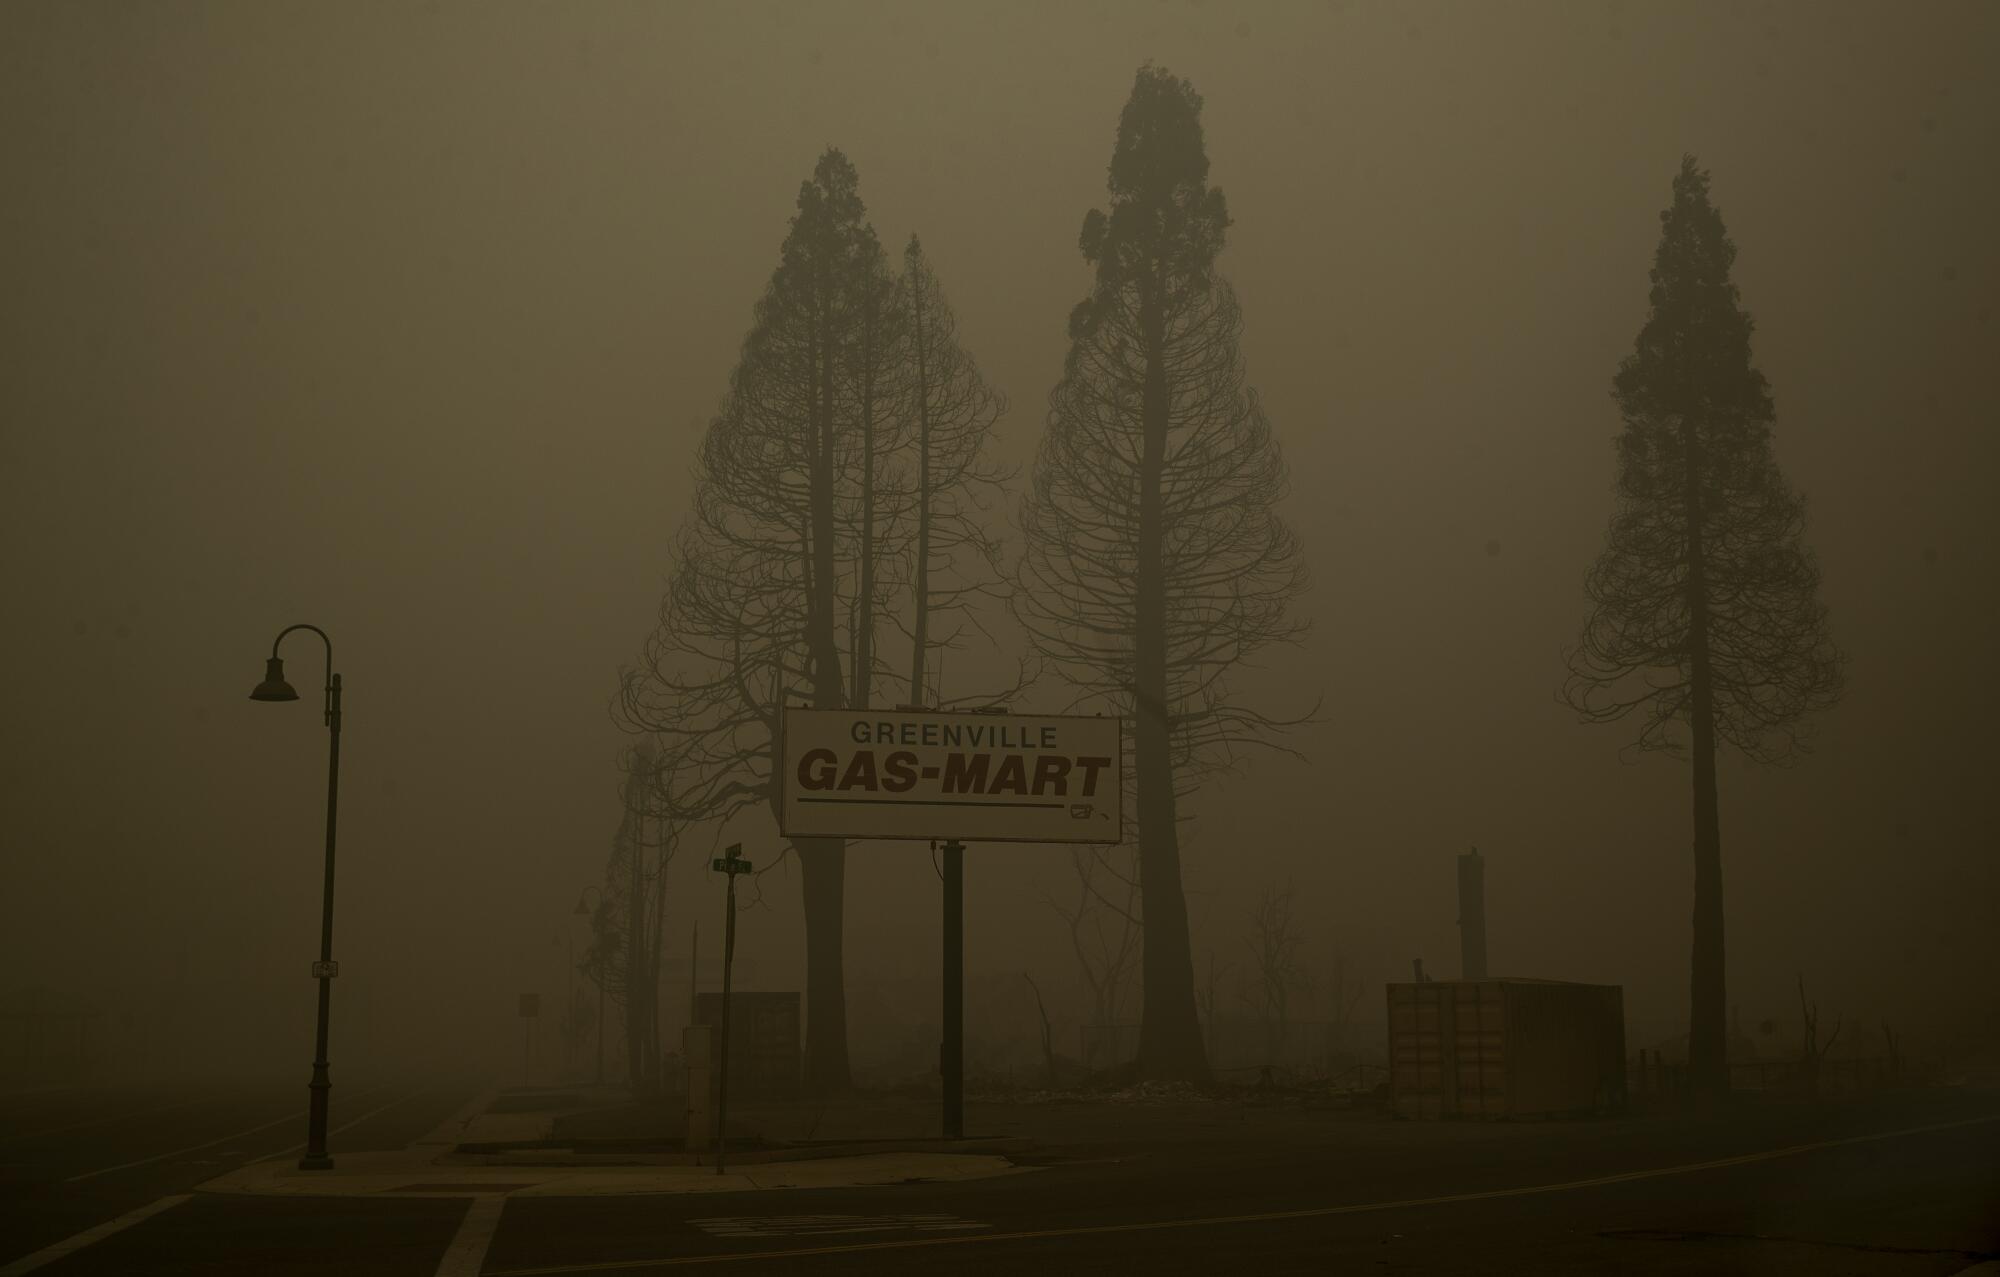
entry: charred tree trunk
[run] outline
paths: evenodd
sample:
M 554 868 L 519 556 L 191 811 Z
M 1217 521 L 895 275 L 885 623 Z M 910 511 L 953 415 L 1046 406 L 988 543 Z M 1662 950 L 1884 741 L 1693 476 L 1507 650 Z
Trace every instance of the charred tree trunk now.
M 1696 1094 L 1713 1096 L 1728 1091 L 1726 1021 L 1725 950 L 1712 672 L 1708 635 L 1708 603 L 1700 478 L 1701 456 L 1696 423 L 1684 418 L 1688 553 L 1687 604 L 1689 612 L 1690 712 L 1694 860 L 1695 864 L 1690 1002 L 1689 1081 Z
M 636 815 L 628 887 L 629 918 L 627 928 L 626 1048 L 629 1084 L 636 1093 L 645 1088 L 644 1016 L 649 1001 L 643 952 L 645 924 L 645 895 L 643 882 L 644 818 Z
M 849 1084 L 844 997 L 844 839 L 799 839 L 794 842 L 802 865 L 805 925 L 807 933 L 807 1029 L 805 1051 L 805 1084 L 811 1095 L 842 1093 Z M 836 591 L 835 558 L 834 353 L 827 287 L 822 287 L 816 307 L 817 382 L 810 504 L 812 543 L 806 640 L 810 654 L 814 707 L 843 708 L 845 703 L 835 631 Z
M 838 1095 L 849 1087 L 849 1061 L 845 1014 L 843 971 L 845 841 L 838 839 L 803 839 L 797 841 L 803 881 L 807 958 L 806 998 L 808 1015 L 804 1068 L 806 1093 L 815 1096 Z
M 1141 1069 L 1151 1077 L 1206 1083 L 1210 1075 L 1193 994 L 1193 972 L 1177 835 L 1177 805 L 1167 693 L 1167 622 L 1162 477 L 1165 465 L 1169 402 L 1163 355 L 1164 324 L 1156 294 L 1144 302 L 1142 325 L 1147 347 L 1142 406 L 1143 436 L 1139 479 L 1134 668 L 1135 758 L 1138 800 L 1141 900 L 1145 931 L 1142 966 L 1144 1007 L 1140 1046 Z
M 858 556 L 859 584 L 854 606 L 853 668 L 850 679 L 851 708 L 864 709 L 870 706 L 873 676 L 874 618 L 873 609 L 876 587 L 876 431 L 874 393 L 876 344 L 880 337 L 876 306 L 870 297 L 864 312 L 861 361 L 860 427 L 862 440 L 861 489 L 861 530 Z
M 928 704 L 925 685 L 927 648 L 929 640 L 929 574 L 931 506 L 929 392 L 928 353 L 924 326 L 923 291 L 913 273 L 911 277 L 913 326 L 912 330 L 916 380 L 917 438 L 918 464 L 913 599 L 913 643 L 909 704 L 921 706 Z

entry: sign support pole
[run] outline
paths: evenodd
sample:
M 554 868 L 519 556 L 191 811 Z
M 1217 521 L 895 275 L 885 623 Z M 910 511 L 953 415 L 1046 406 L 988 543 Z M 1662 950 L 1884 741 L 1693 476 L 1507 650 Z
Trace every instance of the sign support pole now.
M 713 860 L 711 866 L 714 871 L 723 872 L 727 877 L 726 909 L 720 1034 L 719 1089 L 715 1143 L 717 1176 L 724 1174 L 726 1154 L 726 1121 L 728 1092 L 731 985 L 736 912 L 734 903 L 736 875 L 751 870 L 750 862 L 741 858 L 741 844 L 733 844 L 726 848 L 724 857 Z
M 943 910 L 942 927 L 943 1040 L 941 1046 L 942 1098 L 942 1131 L 944 1139 L 963 1139 L 963 844 L 955 838 L 942 843 Z

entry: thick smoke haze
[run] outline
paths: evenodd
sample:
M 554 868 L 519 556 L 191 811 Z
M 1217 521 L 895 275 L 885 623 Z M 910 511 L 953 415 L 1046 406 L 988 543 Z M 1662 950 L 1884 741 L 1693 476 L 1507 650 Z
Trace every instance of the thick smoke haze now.
M 325 773 L 317 648 L 287 640 L 295 706 L 247 701 L 276 631 L 299 620 L 326 628 L 345 679 L 335 1065 L 392 1054 L 464 1062 L 519 1050 L 514 994 L 562 995 L 580 888 L 599 879 L 620 815 L 615 680 L 654 622 L 701 432 L 719 401 L 805 178 L 826 146 L 844 149 L 886 246 L 920 233 L 982 371 L 1012 402 L 996 433 L 1004 460 L 1027 466 L 1090 272 L 1077 247 L 1136 68 L 1150 60 L 1192 81 L 1233 227 L 1219 265 L 1242 299 L 1245 359 L 1292 471 L 1283 512 L 1304 542 L 1310 634 L 1238 681 L 1265 708 L 1321 706 L 1319 722 L 1188 804 L 1184 850 L 1195 960 L 1242 963 L 1257 891 L 1292 879 L 1315 972 L 1342 955 L 1371 982 L 1458 967 L 1453 856 L 1476 844 L 1486 856 L 1493 972 L 1624 985 L 1634 1047 L 1686 1032 L 1690 890 L 1687 764 L 1658 754 L 1621 761 L 1632 728 L 1582 726 L 1557 696 L 1612 503 L 1613 373 L 1646 316 L 1647 274 L 1681 155 L 1697 154 L 1740 254 L 1733 270 L 1777 404 L 1776 455 L 1803 494 L 1849 687 L 1797 767 L 1759 768 L 1725 752 L 1721 783 L 1731 999 L 1748 1023 L 1791 1013 L 1798 972 L 1831 1011 L 1938 1035 L 1993 995 L 1994 581 L 2000 174 L 2000 9 L 1991 4 L 1152 4 L 10 5 L 0 17 L 0 560 L 5 572 L 0 990 L 97 1005 L 154 1035 L 134 1051 L 256 1069 L 309 1057 Z M 923 844 L 862 843 L 847 858 L 848 975 L 856 1068 L 927 1068 L 935 1026 L 938 884 Z M 967 856 L 969 1011 L 974 1035 L 1032 1037 L 1031 972 L 1072 1036 L 1085 1010 L 1066 931 L 1042 898 L 1070 880 L 1063 850 L 973 843 Z M 710 988 L 722 906 L 710 842 L 777 859 L 776 829 L 761 815 L 689 839 L 669 890 L 668 989 L 682 981 L 694 921 Z M 802 988 L 798 874 L 776 869 L 741 926 L 738 988 Z M 1057 710 L 1068 694 L 1053 681 L 1025 703 Z M 1010 668 L 991 650 L 963 670 Z

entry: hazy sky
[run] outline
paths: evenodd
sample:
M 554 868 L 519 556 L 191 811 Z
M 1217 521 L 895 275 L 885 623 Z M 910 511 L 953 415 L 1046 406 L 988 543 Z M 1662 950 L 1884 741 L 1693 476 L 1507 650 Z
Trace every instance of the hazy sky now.
M 884 242 L 922 234 L 976 359 L 1014 405 L 998 429 L 1006 456 L 1029 458 L 1088 271 L 1076 249 L 1135 69 L 1149 58 L 1193 79 L 1234 225 L 1222 266 L 1242 296 L 1247 363 L 1291 463 L 1313 633 L 1247 685 L 1272 708 L 1324 698 L 1305 764 L 1274 760 L 1195 803 L 1186 861 L 1197 952 L 1242 961 L 1243 912 L 1260 885 L 1294 876 L 1318 964 L 1342 946 L 1382 977 L 1457 969 L 1452 856 L 1475 843 L 1486 851 L 1495 973 L 1624 983 L 1636 1045 L 1683 1019 L 1692 868 L 1685 764 L 1619 761 L 1627 730 L 1579 726 L 1555 696 L 1611 504 L 1612 372 L 1642 323 L 1659 213 L 1684 150 L 1709 167 L 1778 411 L 1779 460 L 1805 494 L 1850 688 L 1810 759 L 1788 771 L 1725 763 L 1721 801 L 1732 996 L 1750 1017 L 1786 1012 L 1800 970 L 1830 1011 L 1914 1020 L 1993 1000 L 1995 530 L 2000 6 L 1989 4 L 1146 3 L 8 4 L 0 19 L 0 554 L 8 599 L 0 745 L 0 988 L 208 1000 L 200 1016 L 306 1059 L 326 741 L 314 703 L 322 657 L 298 635 L 285 648 L 301 705 L 249 703 L 273 633 L 301 619 L 329 629 L 346 682 L 335 1049 L 378 1049 L 418 1024 L 507 1038 L 516 989 L 558 990 L 576 890 L 597 876 L 618 818 L 609 693 L 653 620 L 696 440 L 720 396 L 804 178 L 824 146 L 845 148 Z M 968 969 L 1066 982 L 1073 967 L 1039 893 L 1063 882 L 1062 850 L 974 846 Z M 850 977 L 927 971 L 936 949 L 936 883 L 921 847 L 869 844 L 849 855 Z M 745 923 L 752 987 L 799 988 L 796 878 Z M 721 913 L 700 846 L 681 861 L 669 949 Z M 749 821 L 731 834 L 768 859 L 775 834 Z

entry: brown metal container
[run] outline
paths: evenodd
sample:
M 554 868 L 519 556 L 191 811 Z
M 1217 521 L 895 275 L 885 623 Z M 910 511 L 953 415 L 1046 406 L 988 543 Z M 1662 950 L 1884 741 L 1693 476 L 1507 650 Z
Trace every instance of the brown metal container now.
M 1391 1099 L 1394 1112 L 1407 1118 L 1505 1119 L 1597 1114 L 1619 1110 L 1626 1100 L 1622 988 L 1543 980 L 1489 979 L 1388 984 L 1387 988 Z

